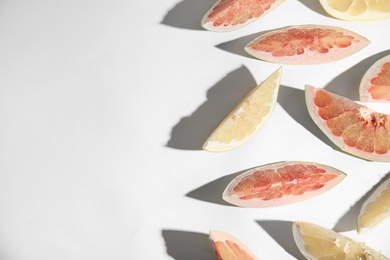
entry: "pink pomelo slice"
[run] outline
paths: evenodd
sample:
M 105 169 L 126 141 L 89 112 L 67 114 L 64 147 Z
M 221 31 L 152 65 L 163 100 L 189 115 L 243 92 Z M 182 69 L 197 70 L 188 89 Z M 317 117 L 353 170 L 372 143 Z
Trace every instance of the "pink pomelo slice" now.
M 305 92 L 306 102 L 309 113 L 316 124 L 339 148 L 353 155 L 370 160 L 386 162 L 390 161 L 390 119 L 389 115 L 374 111 L 373 109 L 341 96 L 335 94 L 325 90 L 308 85 L 306 85 Z
M 222 32 L 227 32 L 237 30 L 262 17 L 270 12 L 280 5 L 280 4 L 286 0 L 218 0 L 212 7 L 204 16 L 201 22 L 202 27 L 209 31 Z
M 362 78 L 359 89 L 360 100 L 363 102 L 390 102 L 390 55 L 389 55 L 382 58 L 373 64 L 366 72 Z
M 314 25 L 303 25 L 286 27 L 274 30 L 264 34 L 256 38 L 245 47 L 246 52 L 255 57 L 262 60 L 276 63 L 304 65 L 309 64 L 318 64 L 336 61 L 347 57 L 357 52 L 368 45 L 370 41 L 364 37 L 347 29 L 333 26 L 319 25 Z
M 231 204 L 242 207 L 255 208 L 272 207 L 290 204 L 296 202 L 312 198 L 329 190 L 345 178 L 346 174 L 332 167 L 325 165 L 312 162 L 287 161 L 274 163 L 254 168 L 247 171 L 233 179 L 226 188 L 223 194 L 223 199 Z
M 253 260 L 258 259 L 251 251 L 248 247 L 235 237 L 225 232 L 215 230 L 209 231 L 209 238 L 211 242 L 218 260 L 231 260 L 235 259 L 240 260 Z

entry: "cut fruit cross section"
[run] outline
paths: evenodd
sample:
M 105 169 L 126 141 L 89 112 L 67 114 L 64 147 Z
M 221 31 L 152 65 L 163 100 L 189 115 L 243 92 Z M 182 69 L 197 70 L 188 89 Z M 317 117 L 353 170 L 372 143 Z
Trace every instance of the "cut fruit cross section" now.
M 253 137 L 258 130 L 263 126 L 270 116 L 276 104 L 282 72 L 282 68 L 281 67 L 250 92 L 231 112 L 220 124 L 214 131 L 206 141 L 203 146 L 203 149 L 212 152 L 218 152 L 230 150 L 239 147 Z
M 300 221 L 293 222 L 293 234 L 296 244 L 303 255 L 308 259 L 317 260 L 332 259 L 359 260 L 357 259 L 388 260 L 388 258 L 375 250 L 367 246 L 363 243 L 347 237 L 334 231 L 312 223 Z
M 260 208 L 280 206 L 285 205 L 315 197 L 329 190 L 339 183 L 345 178 L 346 174 L 332 167 L 325 165 L 312 162 L 292 161 L 284 161 L 265 165 L 253 168 L 241 174 L 232 180 L 226 188 L 223 194 L 223 199 L 231 204 L 242 207 Z
M 306 84 L 305 92 L 306 102 L 309 113 L 316 124 L 339 148 L 353 155 L 370 160 L 375 161 L 390 162 L 390 116 L 386 114 L 374 111 L 374 110 L 349 99 L 330 92 L 324 89 L 316 88 Z
M 390 102 L 390 55 L 387 55 L 374 63 L 366 72 L 363 76 L 360 84 L 359 91 L 360 100 L 363 102 Z
M 233 31 L 239 29 L 260 18 L 267 14 L 273 10 L 286 0 L 218 0 L 212 7 L 204 16 L 201 22 L 202 27 L 210 31 L 221 32 L 226 32 Z
M 218 260 L 254 260 L 258 259 L 247 246 L 231 234 L 222 231 L 214 230 L 209 231 L 209 238 L 211 242 Z
M 327 13 L 334 17 L 342 20 L 361 21 L 370 21 L 388 19 L 390 18 L 390 0 L 320 0 L 321 4 Z
M 384 220 L 390 217 L 390 178 L 388 178 L 377 187 L 364 202 L 362 206 L 358 217 L 357 224 L 357 229 L 358 233 L 362 233 L 370 229 L 378 224 Z

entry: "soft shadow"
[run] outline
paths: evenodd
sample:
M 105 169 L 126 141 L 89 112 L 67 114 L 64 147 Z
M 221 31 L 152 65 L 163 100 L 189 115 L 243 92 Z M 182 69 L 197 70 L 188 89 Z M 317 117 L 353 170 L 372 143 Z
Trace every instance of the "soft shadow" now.
M 281 85 L 279 91 L 278 102 L 289 115 L 296 121 L 324 143 L 329 146 L 334 150 L 341 151 L 320 129 L 314 122 L 308 112 L 305 100 L 305 94 L 303 90 L 298 89 Z
M 389 172 L 385 177 L 374 186 L 348 210 L 339 220 L 336 224 L 333 229 L 337 232 L 344 232 L 354 230 L 356 229 L 357 219 L 363 204 L 374 191 L 385 181 L 389 178 Z
M 238 55 L 249 58 L 256 59 L 258 59 L 248 54 L 245 50 L 245 46 L 258 37 L 262 35 L 271 31 L 273 30 L 267 30 L 248 35 L 229 41 L 214 46 L 222 50 Z M 266 62 L 268 61 L 263 61 Z
M 257 86 L 256 82 L 249 70 L 244 65 L 230 73 L 207 91 L 207 100 L 194 112 L 190 115 L 183 118 L 172 128 L 170 139 L 167 143 L 167 146 L 172 148 L 190 150 L 200 150 L 205 141 L 219 124 L 230 112 L 253 88 Z
M 306 7 L 319 14 L 330 18 L 334 18 L 328 14 L 324 9 L 320 3 L 319 1 L 307 0 L 299 0 L 300 2 L 306 6 Z
M 183 29 L 200 30 L 205 30 L 201 26 L 201 21 L 205 13 L 212 7 L 216 0 L 183 0 L 175 6 L 166 14 L 161 23 L 165 25 Z
M 359 88 L 360 82 L 362 78 L 365 73 L 376 61 L 385 56 L 389 54 L 388 50 L 376 54 L 369 57 L 361 61 L 332 80 L 332 81 L 325 86 L 325 89 L 333 93 L 343 96 L 352 100 L 359 101 Z
M 192 260 L 206 259 L 215 260 L 215 255 L 207 234 L 192 232 L 172 230 L 162 230 L 162 235 L 165 241 L 166 246 L 168 255 L 177 260 Z
M 293 237 L 292 228 L 292 222 L 290 221 L 265 220 L 257 221 L 257 223 L 289 254 L 297 259 L 306 259 L 302 254 L 297 246 Z
M 247 171 L 247 169 L 238 172 L 221 177 L 202 186 L 186 194 L 186 196 L 195 199 L 212 203 L 222 205 L 229 206 L 233 206 L 222 199 L 222 195 L 225 189 L 232 180 L 239 175 L 246 171 Z

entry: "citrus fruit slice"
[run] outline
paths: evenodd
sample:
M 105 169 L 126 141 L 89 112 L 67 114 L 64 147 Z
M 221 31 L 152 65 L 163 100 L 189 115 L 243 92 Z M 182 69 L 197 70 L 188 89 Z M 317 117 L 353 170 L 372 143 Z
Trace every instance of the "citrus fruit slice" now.
M 388 258 L 375 250 L 367 246 L 363 243 L 352 239 L 334 231 L 315 224 L 301 221 L 294 222 L 292 227 L 294 239 L 298 248 L 307 259 L 343 259 L 347 260 L 368 259 L 384 260 Z
M 310 24 L 308 25 L 302 25 L 285 27 L 273 30 L 256 38 L 245 46 L 246 52 L 255 57 L 262 60 L 276 63 L 304 65 L 307 64 L 318 64 L 336 61 L 347 57 L 357 52 L 368 45 L 370 41 L 364 37 L 347 29 L 333 26 L 319 25 Z
M 310 162 L 287 161 L 274 163 L 253 168 L 239 175 L 230 182 L 223 193 L 223 199 L 228 202 L 237 206 L 255 208 L 280 206 L 308 199 L 323 193 L 333 187 L 344 179 L 346 174 L 332 167 L 316 163 Z
M 384 220 L 390 217 L 390 179 L 388 179 L 381 183 L 370 195 L 364 202 L 359 213 L 357 221 L 357 229 L 358 233 L 362 233 L 370 229 Z
M 201 22 L 202 27 L 209 31 L 224 32 L 233 31 L 239 29 L 269 13 L 286 0 L 218 0 L 204 16 Z
M 253 260 L 258 259 L 251 251 L 248 247 L 235 237 L 225 232 L 215 230 L 209 231 L 209 238 L 211 242 L 218 260 L 233 260 L 237 259 L 242 260 Z
M 320 2 L 326 12 L 330 15 L 334 17 L 342 20 L 359 21 L 368 21 L 388 19 L 390 18 L 390 1 L 386 0 L 320 0 Z
M 328 137 L 336 145 L 341 149 L 353 155 L 370 160 L 386 162 L 390 161 L 390 119 L 389 115 L 378 112 L 349 99 L 335 94 L 325 90 L 306 85 L 305 92 L 306 102 L 309 113 L 316 124 Z
M 215 152 L 219 152 L 233 149 L 238 147 L 249 140 L 263 126 L 270 116 L 276 104 L 282 72 L 282 68 L 280 67 L 265 80 L 251 91 L 230 113 L 213 132 L 203 145 L 204 150 Z
M 359 89 L 360 100 L 364 102 L 390 102 L 390 54 L 380 59 L 373 64 L 366 72 L 362 78 Z

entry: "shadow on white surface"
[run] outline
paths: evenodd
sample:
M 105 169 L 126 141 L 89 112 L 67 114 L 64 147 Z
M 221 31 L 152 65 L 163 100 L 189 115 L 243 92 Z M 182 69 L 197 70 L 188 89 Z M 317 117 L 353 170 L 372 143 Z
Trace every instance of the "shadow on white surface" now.
M 293 237 L 292 228 L 292 221 L 266 220 L 262 220 L 260 221 L 256 221 L 282 248 L 289 254 L 297 259 L 306 259 L 302 254 L 296 245 L 295 241 Z
M 318 13 L 319 14 L 328 17 L 332 18 L 331 17 L 323 8 L 319 1 L 307 0 L 299 0 L 301 3 L 314 12 Z
M 265 30 L 267 31 L 263 31 L 256 33 L 237 38 L 236 39 L 221 43 L 215 46 L 219 49 L 238 55 L 249 58 L 256 59 L 256 58 L 248 54 L 245 50 L 245 46 L 251 42 L 251 41 L 260 36 L 270 31 L 271 30 Z
M 347 98 L 355 101 L 359 101 L 359 88 L 360 82 L 362 78 L 365 73 L 371 66 L 373 64 L 378 60 L 383 57 L 389 54 L 389 51 L 384 51 L 379 53 L 378 53 L 367 58 L 361 61 L 338 76 L 329 82 L 325 87 L 325 89 L 333 93 L 343 96 Z M 314 86 L 317 87 L 323 87 L 321 86 Z
M 174 230 L 162 230 L 162 235 L 165 241 L 167 252 L 168 255 L 177 260 L 197 260 L 201 259 L 208 260 L 215 260 L 216 258 L 211 243 L 210 243 L 208 234 L 184 231 Z
M 227 206 L 231 206 L 236 207 L 233 205 L 228 203 L 222 199 L 222 195 L 225 189 L 232 180 L 237 176 L 243 173 L 249 169 L 245 169 L 236 173 L 231 174 L 221 177 L 202 186 L 186 194 L 186 196 L 195 199 L 208 202 Z
M 210 0 L 202 0 L 204 1 L 196 0 L 183 0 L 172 8 L 172 9 L 167 12 L 161 23 L 162 24 L 169 26 L 183 29 L 200 30 L 205 30 L 201 26 L 201 21 L 204 15 L 212 6 L 216 1 Z
M 191 115 L 184 117 L 172 128 L 170 138 L 165 146 L 177 149 L 192 150 L 199 150 L 210 135 L 219 124 L 230 112 L 253 88 L 257 86 L 256 82 L 249 70 L 244 66 L 241 67 L 233 71 L 228 74 L 207 91 L 207 100 L 201 105 Z
M 359 215 L 362 205 L 371 194 L 373 192 L 379 187 L 381 183 L 382 183 L 389 178 L 390 174 L 390 172 L 383 177 L 381 181 L 380 181 L 375 185 L 349 209 L 339 220 L 336 224 L 333 229 L 337 232 L 342 232 L 351 231 L 356 229 L 357 219 Z

